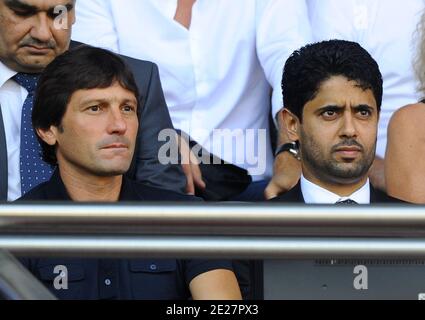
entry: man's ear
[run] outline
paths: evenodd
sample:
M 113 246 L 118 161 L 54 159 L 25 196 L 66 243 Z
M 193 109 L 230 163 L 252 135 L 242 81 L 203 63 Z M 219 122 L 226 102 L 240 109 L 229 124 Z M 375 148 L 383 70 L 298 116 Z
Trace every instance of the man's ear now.
M 39 137 L 46 143 L 51 146 L 57 145 L 56 144 L 57 140 L 56 136 L 58 131 L 56 127 L 52 126 L 48 129 L 36 128 L 36 132 Z
M 297 116 L 296 116 L 291 112 L 287 109 L 285 107 L 281 113 L 283 127 L 284 131 L 285 129 L 290 140 L 295 142 L 300 140 L 299 134 L 300 128 L 300 122 Z

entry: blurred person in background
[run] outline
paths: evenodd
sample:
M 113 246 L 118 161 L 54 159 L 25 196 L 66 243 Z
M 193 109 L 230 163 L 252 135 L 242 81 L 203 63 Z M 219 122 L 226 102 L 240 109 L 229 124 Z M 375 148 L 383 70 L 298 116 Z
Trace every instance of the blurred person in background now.
M 418 88 L 423 100 L 403 107 L 394 114 L 391 120 L 388 131 L 388 140 L 387 151 L 385 161 L 385 172 L 386 176 L 388 193 L 393 196 L 411 202 L 421 204 L 425 204 L 425 161 L 422 160 L 425 156 L 425 128 L 424 124 L 425 114 L 425 10 L 418 28 L 418 39 L 417 52 L 415 62 L 415 69 L 418 82 Z

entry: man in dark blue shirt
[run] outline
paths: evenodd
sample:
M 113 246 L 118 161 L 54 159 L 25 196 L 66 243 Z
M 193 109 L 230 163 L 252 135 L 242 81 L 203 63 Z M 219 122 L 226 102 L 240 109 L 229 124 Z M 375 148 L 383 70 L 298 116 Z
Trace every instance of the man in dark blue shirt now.
M 83 202 L 150 201 L 195 201 L 195 198 L 143 185 L 123 177 L 129 168 L 134 152 L 139 123 L 138 114 L 138 90 L 131 71 L 119 57 L 105 50 L 84 46 L 69 51 L 60 56 L 49 65 L 41 76 L 36 93 L 32 121 L 42 147 L 44 160 L 57 168 L 49 181 L 40 185 L 25 195 L 20 201 L 53 200 L 63 200 Z M 42 258 L 24 260 L 25 265 L 60 298 L 67 299 L 189 299 L 240 299 L 241 295 L 230 261 L 197 260 L 117 259 L 62 259 Z M 58 266 L 62 271 L 67 281 L 65 288 L 56 284 Z

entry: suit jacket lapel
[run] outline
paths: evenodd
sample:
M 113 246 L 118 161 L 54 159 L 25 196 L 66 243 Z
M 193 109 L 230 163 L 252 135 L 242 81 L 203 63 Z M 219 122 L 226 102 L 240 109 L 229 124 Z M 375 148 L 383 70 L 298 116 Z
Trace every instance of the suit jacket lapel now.
M 370 187 L 370 202 L 371 204 L 388 203 L 402 203 L 405 202 L 387 195 L 387 194 L 377 189 L 375 189 L 371 184 Z
M 302 194 L 301 188 L 301 184 L 299 182 L 294 188 L 273 200 L 274 201 L 276 201 L 288 203 L 305 203 L 305 201 Z
M 2 115 L 1 108 L 0 109 L 0 201 L 6 201 L 7 199 L 8 187 L 8 166 L 7 149 L 5 131 Z
M 123 180 L 120 194 L 119 201 L 128 202 L 130 202 L 138 200 L 144 200 L 144 197 L 136 191 L 138 187 L 134 186 L 132 181 L 125 176 L 123 176 Z

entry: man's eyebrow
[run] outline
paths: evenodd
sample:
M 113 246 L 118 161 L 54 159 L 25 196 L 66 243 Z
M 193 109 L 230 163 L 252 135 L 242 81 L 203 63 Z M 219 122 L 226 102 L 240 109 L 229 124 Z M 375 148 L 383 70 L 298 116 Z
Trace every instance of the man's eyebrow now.
M 73 10 L 74 9 L 74 5 L 73 2 L 70 2 L 68 3 L 60 6 L 64 6 L 68 12 Z M 49 8 L 47 11 L 49 15 L 52 15 L 56 12 L 54 12 L 56 7 L 58 6 L 54 6 L 54 7 Z
M 372 110 L 376 109 L 371 106 L 366 104 L 361 104 L 353 107 L 353 108 L 357 110 L 360 109 L 368 109 Z
M 124 98 L 123 103 L 131 103 L 138 104 L 138 102 L 136 98 L 132 99 L 125 99 Z
M 92 98 L 94 99 L 88 98 L 90 99 L 82 99 L 79 103 L 79 104 L 81 107 L 85 107 L 89 105 L 103 104 L 109 102 L 105 99 L 99 98 L 100 99 Z
M 27 11 L 32 12 L 37 12 L 41 10 L 38 7 L 25 3 L 20 0 L 6 0 L 6 5 L 11 9 L 15 9 Z M 63 5 L 67 10 L 68 11 L 70 11 L 74 9 L 74 4 L 72 1 L 68 3 Z M 53 14 L 57 6 L 55 6 L 50 8 L 46 11 L 50 14 Z
M 110 100 L 108 99 L 104 99 L 100 98 L 98 99 L 94 98 L 92 99 L 84 99 L 80 101 L 80 106 L 82 107 L 86 107 L 91 105 L 102 104 L 106 104 L 110 103 Z M 122 100 L 121 104 L 125 104 L 132 103 L 138 105 L 138 103 L 137 99 L 126 99 Z
M 317 113 L 321 113 L 327 111 L 337 111 L 345 108 L 345 106 L 331 105 L 328 105 L 324 106 L 316 110 Z
M 23 2 L 19 0 L 6 0 L 6 6 L 7 6 L 11 9 L 18 9 L 27 11 L 31 11 L 35 12 L 39 10 L 38 9 L 37 7 Z

